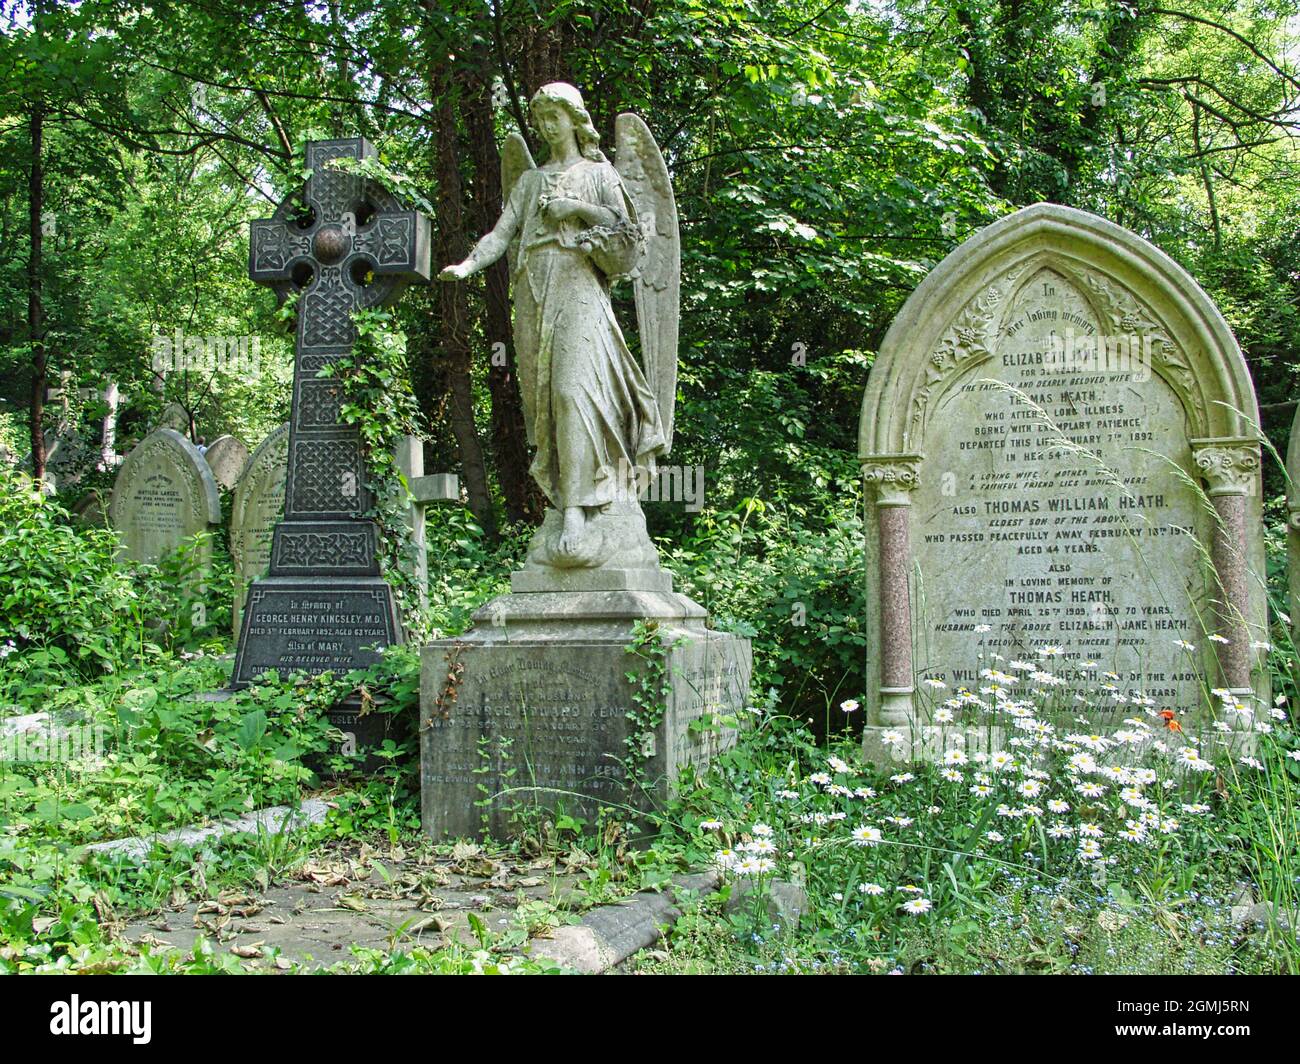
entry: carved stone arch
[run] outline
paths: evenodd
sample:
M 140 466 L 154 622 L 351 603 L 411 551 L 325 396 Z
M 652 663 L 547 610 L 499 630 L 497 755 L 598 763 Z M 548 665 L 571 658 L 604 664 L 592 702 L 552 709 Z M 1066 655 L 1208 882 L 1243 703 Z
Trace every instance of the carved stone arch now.
M 1163 379 L 1177 397 L 1187 418 L 1187 433 L 1190 438 L 1210 436 L 1210 408 L 1199 379 L 1182 355 L 1169 326 L 1162 316 L 1100 270 L 1057 251 L 1042 250 L 1011 271 L 1014 280 L 1008 285 L 1010 295 L 1003 301 L 1001 320 L 1017 305 L 1020 295 L 1045 273 L 1051 273 L 1071 284 L 1086 302 L 1106 336 L 1127 338 L 1139 346 L 1139 357 L 1149 360 L 1149 370 Z M 1248 394 L 1254 399 L 1253 387 Z
M 1195 280 L 1165 253 L 1132 232 L 1087 212 L 1045 203 L 1025 208 L 992 224 L 948 255 L 917 287 L 888 330 L 874 364 L 863 400 L 859 436 L 859 455 L 915 452 L 922 449 L 915 437 L 915 401 L 961 359 L 953 357 L 980 343 L 979 329 L 995 318 L 1008 293 L 1003 289 L 991 303 L 989 287 L 1007 276 L 1014 282 L 1033 263 L 1050 264 L 1108 284 L 1116 303 L 1110 311 L 1123 326 L 1124 300 L 1147 312 L 1168 340 L 1166 358 L 1155 368 L 1173 384 L 1175 375 L 1199 384 L 1197 392 L 1174 385 L 1188 406 L 1189 423 L 1196 437 L 1237 438 L 1256 435 L 1259 419 L 1257 402 L 1247 366 L 1237 343 L 1221 314 Z M 1104 290 L 1091 292 L 1094 305 L 1108 297 Z

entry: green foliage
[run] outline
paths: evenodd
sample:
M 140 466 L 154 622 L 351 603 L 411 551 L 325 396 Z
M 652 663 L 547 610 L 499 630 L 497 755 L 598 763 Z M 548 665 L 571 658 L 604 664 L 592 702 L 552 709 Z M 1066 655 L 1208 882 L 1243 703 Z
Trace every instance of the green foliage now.
M 36 492 L 28 476 L 0 464 L 0 641 L 7 666 L 0 674 L 0 700 L 41 708 L 63 685 L 147 662 L 174 648 L 202 646 L 229 626 L 229 562 L 223 552 L 216 552 L 212 573 L 203 579 L 198 566 L 211 554 L 210 534 L 189 541 L 157 566 L 132 563 L 117 556 L 119 542 L 114 532 L 75 523 L 55 498 Z
M 390 169 L 380 158 L 358 159 L 347 157 L 332 159 L 328 164 L 331 169 L 369 179 L 418 210 L 431 216 L 436 210 L 425 196 L 420 186 L 410 176 Z M 304 181 L 311 175 L 303 172 Z
M 635 666 L 625 674 L 635 707 L 627 713 L 628 733 L 624 741 L 623 764 L 627 801 L 638 804 L 654 782 L 646 777 L 646 767 L 652 755 L 657 730 L 662 722 L 672 690 L 670 663 L 672 651 L 682 640 L 665 643 L 658 622 L 639 620 L 634 624 L 630 642 L 625 649 L 635 660 Z
M 1017 770 L 961 758 L 882 769 L 865 764 L 853 744 L 820 747 L 806 725 L 769 709 L 665 812 L 663 848 L 677 847 L 692 868 L 720 862 L 760 900 L 774 878 L 807 888 L 807 908 L 798 927 L 775 925 L 763 905 L 742 905 L 728 917 L 719 906 L 731 889 L 688 914 L 675 929 L 669 958 L 646 964 L 647 970 L 803 972 L 1259 972 L 1294 971 L 1299 961 L 1291 935 L 1275 924 L 1244 942 L 1232 911 L 1244 885 L 1282 914 L 1296 911 L 1296 739 L 1288 724 L 1262 735 L 1254 763 L 1222 752 L 1216 773 L 1183 775 L 1157 744 L 1142 763 L 1156 765 L 1150 784 L 1126 790 L 1116 815 L 1106 787 L 1089 795 L 1074 784 L 1057 792 L 1052 781 L 1071 780 L 1066 749 L 1034 762 L 1042 777 L 1019 770 L 1031 763 L 1023 751 L 1014 754 Z M 1130 839 L 1140 796 L 1156 821 Z M 1081 857 L 1083 843 L 1103 828 L 1098 857 Z M 981 777 L 989 782 L 988 795 L 972 794 Z
M 56 500 L 37 491 L 30 479 L 0 463 L 0 632 L 7 647 L 3 653 L 20 655 L 7 671 L 16 671 L 20 660 L 22 672 L 34 682 L 47 673 L 89 676 L 120 667 L 132 652 L 131 625 L 142 620 L 146 608 L 131 580 L 130 571 L 114 564 L 117 539 L 112 531 L 75 527 Z M 0 683 L 0 691 L 12 686 L 12 679 Z
M 897 308 L 935 262 L 990 219 L 1043 198 L 1091 210 L 1142 233 L 1186 266 L 1220 306 L 1250 362 L 1270 439 L 1284 446 L 1300 351 L 1294 89 L 1295 0 L 1236 8 L 1214 0 L 1158 10 L 1115 0 L 1068 6 L 1043 0 L 828 5 L 812 0 L 494 4 L 489 28 L 481 3 L 284 5 L 272 8 L 82 0 L 0 28 L 0 442 L 20 457 L 29 445 L 28 208 L 32 114 L 45 114 L 42 302 L 52 384 L 68 373 L 66 400 L 48 408 L 44 426 L 93 436 L 101 410 L 76 392 L 114 379 L 123 389 L 118 445 L 129 448 L 167 401 L 181 400 L 208 438 L 228 430 L 254 442 L 287 416 L 293 295 L 278 312 L 247 276 L 247 224 L 302 184 L 305 139 L 362 134 L 384 145 L 384 160 L 348 166 L 438 218 L 438 254 L 458 254 L 492 221 L 497 142 L 518 120 L 524 52 L 584 88 L 606 147 L 618 112 L 643 114 L 666 152 L 683 223 L 683 316 L 674 462 L 704 467 L 708 506 L 698 513 L 651 505 L 648 521 L 681 588 L 709 608 L 717 624 L 754 638 L 756 688 L 770 692 L 762 722 L 675 813 L 685 826 L 639 868 L 648 877 L 709 856 L 697 823 L 713 814 L 737 830 L 776 809 L 775 783 L 820 771 L 841 700 L 857 692 L 864 653 L 861 495 L 853 447 L 859 400 L 873 356 Z M 228 562 L 220 542 L 191 544 L 156 567 L 114 564 L 112 536 L 73 525 L 59 506 L 0 470 L 0 701 L 110 727 L 110 756 L 93 770 L 25 769 L 5 777 L 9 861 L 8 966 L 125 964 L 102 945 L 100 909 L 158 888 L 119 870 L 73 865 L 62 846 L 128 829 L 163 826 L 301 792 L 320 747 L 319 708 L 346 688 L 367 691 L 374 712 L 413 717 L 417 670 L 412 650 L 395 649 L 367 674 L 275 685 L 227 703 L 194 703 L 188 695 L 226 679 L 212 657 L 229 622 Z M 927 820 L 933 843 L 904 853 L 896 871 L 935 882 L 936 912 L 885 931 L 885 917 L 845 887 L 863 868 L 862 852 L 829 848 L 803 870 L 822 931 L 808 941 L 741 944 L 707 902 L 678 931 L 692 962 L 922 970 L 1115 970 L 1139 956 L 1154 969 L 1294 966 L 1294 956 L 1227 950 L 1187 885 L 1224 900 L 1228 878 L 1244 876 L 1280 908 L 1295 907 L 1294 736 L 1282 727 L 1261 742 L 1262 771 L 1225 771 L 1216 835 L 1148 867 L 1126 866 L 1149 890 L 1038 893 L 1061 855 L 1017 835 L 1012 872 L 972 859 L 976 822 L 912 796 L 891 798 L 893 814 Z M 498 434 L 512 390 L 479 353 L 500 339 L 477 296 L 464 308 L 417 288 L 394 311 L 360 315 L 358 347 L 337 366 L 345 417 L 363 437 L 387 572 L 415 629 L 457 635 L 521 560 L 530 528 L 488 535 L 460 508 L 429 510 L 430 611 L 419 619 L 404 569 L 406 491 L 391 464 L 392 443 L 422 415 L 440 464 L 455 469 L 469 419 L 486 449 L 488 491 L 500 507 Z M 381 751 L 388 765 L 362 782 L 342 755 L 319 757 L 349 783 L 328 831 L 403 834 L 416 824 L 413 737 L 399 730 Z M 152 342 L 176 333 L 261 339 L 258 372 L 153 371 Z M 357 956 L 353 966 L 385 971 L 489 969 L 500 964 L 490 950 Z M 132 970 L 226 971 L 233 963 L 207 942 L 180 964 L 143 953 Z M 1276 499 L 1270 506 L 1269 581 L 1276 602 L 1285 602 L 1285 516 Z M 621 890 L 617 859 L 590 869 L 593 898 Z M 1279 690 L 1295 698 L 1294 650 L 1278 631 Z M 537 839 L 575 841 L 573 818 L 536 829 Z M 626 286 L 614 294 L 632 344 L 634 316 Z M 216 566 L 200 592 L 194 564 L 208 546 Z M 469 389 L 447 402 L 463 354 Z M 104 489 L 112 474 L 87 470 L 83 487 Z M 926 776 L 916 791 L 941 796 L 942 780 Z M 421 411 L 409 399 L 412 370 L 421 384 Z M 191 875 L 181 853 L 165 874 Z M 822 793 L 808 811 L 838 811 Z
M 395 449 L 402 436 L 418 434 L 418 411 L 409 385 L 410 377 L 406 359 L 406 338 L 385 309 L 359 310 L 352 315 L 358 336 L 351 352 L 331 361 L 317 375 L 338 381 L 341 394 L 340 420 L 358 431 L 366 468 L 366 488 L 372 493 L 373 505 L 364 515 L 376 521 L 380 529 L 380 571 L 395 589 L 403 615 L 413 627 L 419 627 L 418 589 L 413 584 L 412 545 L 406 510 L 411 501 L 408 483 L 396 464 Z
M 858 687 L 865 651 L 865 612 L 860 489 L 851 483 L 829 520 L 816 520 L 792 504 L 769 505 L 753 497 L 731 512 L 703 511 L 691 534 L 679 544 L 660 542 L 666 565 L 673 570 L 683 591 L 710 608 L 714 625 L 754 638 L 754 689 L 778 688 L 789 711 L 829 728 L 827 713 Z
M 426 537 L 428 550 L 430 631 L 445 636 L 459 635 L 470 627 L 473 612 L 493 598 L 509 591 L 509 574 L 522 565 L 533 529 L 526 526 L 506 528 L 497 543 L 491 543 L 466 508 L 438 506 L 426 510 Z
M 26 824 L 24 836 L 76 843 L 158 831 L 297 798 L 301 786 L 316 777 L 302 762 L 310 755 L 326 750 L 328 728 L 304 684 L 261 685 L 216 701 L 199 697 L 221 685 L 227 665 L 200 654 L 185 668 L 173 660 L 62 691 L 47 702 L 55 734 L 67 728 L 78 738 L 77 759 L 4 763 L 2 818 L 4 825 Z

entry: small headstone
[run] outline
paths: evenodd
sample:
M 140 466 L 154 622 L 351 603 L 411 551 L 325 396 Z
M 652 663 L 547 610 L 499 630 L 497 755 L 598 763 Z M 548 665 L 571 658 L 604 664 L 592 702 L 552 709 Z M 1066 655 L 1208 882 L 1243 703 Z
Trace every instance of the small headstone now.
M 137 561 L 156 564 L 160 559 L 176 549 L 185 539 L 218 525 L 221 517 L 217 485 L 205 461 L 190 442 L 173 430 L 164 428 L 151 433 L 127 455 L 115 480 L 109 510 L 111 521 L 119 536 L 124 554 Z
M 286 476 L 288 464 L 289 426 L 287 422 L 275 430 L 256 448 L 236 482 L 232 504 L 229 542 L 234 571 L 234 636 L 239 635 L 244 600 L 249 585 L 264 574 L 269 566 L 273 531 L 283 514 Z
M 1100 724 L 1116 724 L 1152 698 L 1155 706 L 1204 721 L 1209 687 L 1265 696 L 1268 682 L 1258 642 L 1266 638 L 1257 403 L 1246 364 L 1223 318 L 1195 282 L 1167 256 L 1134 234 L 1085 212 L 1044 204 L 1005 217 L 959 247 L 933 271 L 902 307 L 873 366 L 863 405 L 859 445 L 868 491 L 868 750 L 877 757 L 898 757 L 880 744 L 885 730 L 916 734 L 936 702 L 960 687 L 981 688 L 980 661 L 1006 670 L 1013 660 L 1036 661 L 1068 684 L 1099 683 L 1087 664 L 1117 674 L 1120 700 L 1077 707 Z M 920 684 L 927 679 L 948 685 L 937 697 Z
M 184 436 L 188 435 L 191 422 L 190 414 L 182 404 L 172 401 L 162 410 L 155 422 L 155 428 L 169 428 Z
M 248 449 L 239 439 L 231 435 L 222 435 L 212 442 L 203 452 L 203 456 L 207 462 L 221 491 L 232 491 L 250 457 Z

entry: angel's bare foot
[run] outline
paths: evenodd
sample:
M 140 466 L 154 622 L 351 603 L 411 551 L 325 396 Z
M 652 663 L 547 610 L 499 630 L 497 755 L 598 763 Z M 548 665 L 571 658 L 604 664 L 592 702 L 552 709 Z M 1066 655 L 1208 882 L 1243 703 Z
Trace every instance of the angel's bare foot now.
M 564 508 L 563 529 L 558 541 L 558 548 L 561 553 L 573 555 L 578 552 L 585 528 L 585 515 L 582 506 Z

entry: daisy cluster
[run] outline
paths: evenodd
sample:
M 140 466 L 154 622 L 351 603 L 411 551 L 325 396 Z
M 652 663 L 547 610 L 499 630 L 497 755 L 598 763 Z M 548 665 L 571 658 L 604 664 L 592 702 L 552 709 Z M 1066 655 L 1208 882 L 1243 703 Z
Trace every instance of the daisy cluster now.
M 1188 818 L 1204 816 L 1210 809 L 1204 802 L 1185 802 L 1188 778 L 1213 772 L 1216 759 L 1209 746 L 1231 754 L 1242 769 L 1263 770 L 1260 760 L 1239 752 L 1242 742 L 1203 740 L 1184 731 L 1176 711 L 1161 706 L 1140 690 L 1122 690 L 1119 674 L 1101 670 L 1096 661 L 1066 662 L 1062 646 L 1039 646 L 1032 660 L 1009 660 L 992 653 L 976 690 L 960 687 L 933 710 L 934 724 L 967 727 L 971 723 L 992 725 L 988 735 L 1007 735 L 1000 749 L 970 754 L 954 748 L 942 754 L 940 773 L 946 784 L 965 786 L 970 797 L 994 803 L 994 818 L 1010 825 L 1040 828 L 1051 841 L 1073 844 L 1078 861 L 1107 861 L 1110 843 L 1145 844 L 1179 833 Z M 1219 709 L 1210 734 L 1270 733 L 1274 723 L 1288 720 L 1282 702 L 1262 713 L 1230 690 L 1213 690 Z M 1119 726 L 1099 727 L 1093 717 L 1071 717 L 1069 707 L 1082 704 L 1092 711 L 1128 711 Z M 985 830 L 984 843 L 997 845 L 1020 831 Z M 902 733 L 888 732 L 882 737 L 886 745 L 906 742 Z M 933 691 L 947 690 L 942 680 L 923 681 Z M 1180 640 L 1183 649 L 1195 647 Z
M 760 876 L 775 872 L 777 867 L 775 856 L 777 849 L 773 839 L 773 828 L 763 823 L 755 823 L 740 841 L 733 847 L 723 847 L 715 853 L 715 861 L 720 871 L 741 876 Z M 715 831 L 722 829 L 722 822 L 715 820 L 701 821 L 699 826 L 702 830 Z
M 1069 662 L 1062 647 L 1048 645 L 1022 660 L 989 655 L 978 686 L 948 692 L 941 680 L 928 680 L 927 687 L 948 695 L 932 709 L 931 720 L 965 738 L 980 725 L 989 741 L 984 750 L 946 749 L 931 769 L 900 770 L 882 779 L 876 770 L 831 754 L 804 776 L 794 767 L 773 781 L 767 822 L 729 831 L 720 820 L 699 825 L 736 842 L 715 852 L 723 873 L 746 876 L 779 874 L 787 861 L 802 864 L 812 881 L 823 879 L 834 901 L 919 916 L 932 910 L 931 892 L 913 882 L 930 866 L 920 855 L 938 850 L 987 858 L 1003 868 L 1032 866 L 1059 876 L 1107 865 L 1134 865 L 1148 854 L 1181 845 L 1187 833 L 1214 834 L 1211 806 L 1204 800 L 1226 751 L 1237 771 L 1262 771 L 1264 766 L 1219 732 L 1266 734 L 1288 718 L 1282 702 L 1270 708 L 1246 704 L 1234 691 L 1214 691 L 1224 724 L 1201 738 L 1184 731 L 1176 713 L 1137 690 L 1123 689 L 1120 676 L 1089 661 Z M 901 732 L 885 732 L 884 744 L 906 744 L 910 738 Z M 1106 709 L 1121 720 L 1104 727 L 1096 723 Z M 846 714 L 860 710 L 860 704 L 852 699 L 840 707 Z
M 900 911 L 917 915 L 930 911 L 931 903 L 917 887 L 881 884 L 887 866 L 907 864 L 906 856 L 929 845 L 946 844 L 1006 862 L 1040 861 L 1045 839 L 1053 866 L 1117 864 L 1133 851 L 1176 838 L 1195 823 L 1208 832 L 1210 805 L 1196 799 L 1214 771 L 1214 742 L 1185 733 L 1176 714 L 1139 691 L 1123 691 L 1119 676 L 1090 661 L 1066 663 L 1062 646 L 1039 647 L 1033 659 L 1005 659 L 993 653 L 976 689 L 958 688 L 931 712 L 932 722 L 964 733 L 973 723 L 986 726 L 996 748 L 973 753 L 954 748 L 941 755 L 937 774 L 898 770 L 879 791 L 842 757 L 832 756 L 803 779 L 790 778 L 774 790 L 775 805 L 785 812 L 780 834 L 803 852 L 839 843 L 873 858 L 862 862 L 863 876 L 846 887 L 867 899 L 905 891 Z M 771 827 L 758 823 L 732 848 L 717 852 L 721 869 L 740 875 L 776 873 L 777 851 Z M 1281 705 L 1259 713 L 1231 691 L 1217 691 L 1224 731 L 1265 733 L 1288 717 Z M 1117 726 L 1097 726 L 1096 709 L 1121 707 L 1128 713 Z M 1235 756 L 1241 769 L 1262 770 L 1261 762 L 1250 756 Z M 905 744 L 903 732 L 884 732 L 884 744 Z M 1087 718 L 1070 714 L 1079 701 L 1094 713 Z M 851 700 L 840 708 L 851 714 L 860 707 Z M 944 690 L 943 681 L 930 679 L 927 687 Z M 944 817 L 943 840 L 936 831 L 938 817 Z M 721 830 L 716 821 L 701 825 Z

